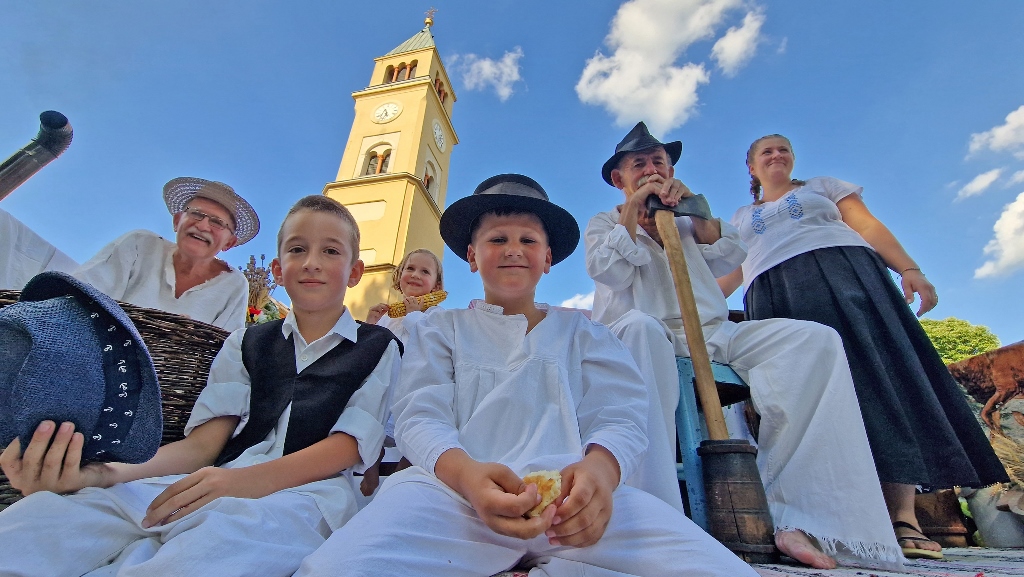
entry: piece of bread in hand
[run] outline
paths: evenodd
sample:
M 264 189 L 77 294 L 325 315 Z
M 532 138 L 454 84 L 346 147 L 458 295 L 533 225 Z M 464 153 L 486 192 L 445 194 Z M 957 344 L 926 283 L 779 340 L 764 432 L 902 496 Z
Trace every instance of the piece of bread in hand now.
M 528 474 L 523 478 L 524 484 L 536 484 L 541 500 L 537 505 L 527 512 L 526 516 L 531 517 L 535 517 L 540 516 L 546 507 L 551 504 L 557 499 L 561 492 L 561 475 L 559 471 L 547 470 L 549 471 L 539 471 Z

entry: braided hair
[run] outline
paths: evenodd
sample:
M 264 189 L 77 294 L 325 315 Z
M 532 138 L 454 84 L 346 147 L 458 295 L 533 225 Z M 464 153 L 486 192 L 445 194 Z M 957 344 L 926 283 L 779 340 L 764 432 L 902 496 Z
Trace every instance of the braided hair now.
M 752 165 L 755 152 L 759 143 L 768 139 L 775 138 L 784 140 L 792 152 L 793 148 L 788 138 L 780 134 L 768 134 L 757 139 L 749 146 L 746 156 L 746 163 L 748 166 Z M 754 199 L 755 204 L 759 203 L 762 191 L 762 186 L 760 180 L 751 173 L 750 188 L 750 192 Z M 790 183 L 799 186 L 806 185 L 806 181 L 793 178 Z

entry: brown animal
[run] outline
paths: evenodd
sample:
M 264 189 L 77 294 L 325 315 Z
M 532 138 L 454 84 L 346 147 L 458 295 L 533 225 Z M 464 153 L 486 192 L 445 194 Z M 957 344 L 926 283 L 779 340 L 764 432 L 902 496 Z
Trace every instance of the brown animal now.
M 977 402 L 984 404 L 980 417 L 995 435 L 1004 435 L 1001 425 L 999 409 L 1006 403 L 1024 392 L 1024 340 L 998 349 L 977 355 L 949 365 L 949 369 L 954 377 Z M 1016 421 L 1024 426 L 1024 415 L 1016 412 L 1012 415 Z

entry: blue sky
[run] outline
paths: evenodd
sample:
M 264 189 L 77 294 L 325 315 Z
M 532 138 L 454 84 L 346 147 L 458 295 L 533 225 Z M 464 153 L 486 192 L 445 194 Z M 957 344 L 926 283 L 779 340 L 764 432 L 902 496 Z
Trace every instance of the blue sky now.
M 635 0 L 631 2 L 436 1 L 434 37 L 458 95 L 452 119 L 461 143 L 453 151 L 448 202 L 466 195 L 483 179 L 499 172 L 522 172 L 535 178 L 584 225 L 594 213 L 620 202 L 620 194 L 600 178 L 600 166 L 635 120 L 647 119 L 663 138 L 684 141 L 676 176 L 710 199 L 713 211 L 726 218 L 750 200 L 743 154 L 752 139 L 776 131 L 790 136 L 797 156 L 795 177 L 829 175 L 863 185 L 868 207 L 890 227 L 937 287 L 941 302 L 928 318 L 954 316 L 989 326 L 1005 344 L 1024 339 L 1020 290 L 1024 265 L 1024 6 L 1013 0 L 969 3 L 865 0 L 860 2 L 701 0 Z M 290 203 L 334 180 L 352 121 L 351 93 L 368 85 L 374 59 L 419 31 L 428 4 L 235 1 L 217 2 L 9 2 L 0 21 L 0 156 L 6 158 L 36 134 L 38 113 L 53 108 L 69 116 L 76 134 L 71 148 L 0 205 L 79 262 L 122 233 L 140 227 L 170 235 L 170 221 L 159 195 L 162 184 L 175 176 L 197 176 L 228 182 L 253 203 L 263 220 L 263 232 L 251 243 L 223 255 L 234 265 L 244 264 L 250 254 L 273 253 L 275 231 Z M 556 304 L 594 289 L 584 270 L 582 247 L 541 282 L 537 299 Z M 480 295 L 480 284 L 450 252 L 445 257 L 450 307 Z

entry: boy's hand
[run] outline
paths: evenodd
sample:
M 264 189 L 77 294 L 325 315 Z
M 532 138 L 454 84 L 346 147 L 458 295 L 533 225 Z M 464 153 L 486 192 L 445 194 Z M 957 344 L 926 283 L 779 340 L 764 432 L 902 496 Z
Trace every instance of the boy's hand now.
M 71 493 L 89 486 L 107 487 L 113 484 L 113 472 L 110 466 L 104 463 L 91 463 L 81 467 L 81 460 L 84 438 L 82 434 L 74 431 L 74 423 L 66 422 L 57 427 L 53 421 L 43 421 L 37 428 L 28 446 L 22 455 L 20 440 L 16 438 L 0 455 L 0 464 L 12 487 L 27 495 L 40 491 L 50 491 L 56 493 Z
M 385 303 L 380 303 L 370 308 L 367 314 L 367 316 L 364 322 L 367 324 L 375 324 L 389 311 L 389 306 Z
M 210 466 L 201 469 L 170 485 L 151 503 L 142 522 L 144 529 L 159 524 L 165 524 L 179 519 L 199 509 L 217 498 L 225 496 L 245 498 L 259 498 L 273 493 L 250 472 L 249 468 L 228 469 Z
M 527 519 L 523 516 L 541 500 L 535 485 L 526 486 L 520 477 L 506 466 L 498 463 L 482 463 L 473 461 L 465 465 L 460 475 L 461 492 L 467 499 L 487 526 L 498 534 L 523 539 L 530 539 L 539 535 L 550 527 L 555 513 L 555 506 L 549 506 L 541 516 Z
M 556 511 L 552 526 L 546 533 L 551 545 L 560 546 L 584 547 L 595 544 L 603 535 L 612 514 L 612 493 L 618 484 L 620 473 L 617 461 L 609 451 L 600 445 L 591 445 L 584 459 L 562 470 L 562 493 L 556 503 L 561 502 Z

